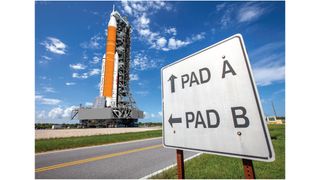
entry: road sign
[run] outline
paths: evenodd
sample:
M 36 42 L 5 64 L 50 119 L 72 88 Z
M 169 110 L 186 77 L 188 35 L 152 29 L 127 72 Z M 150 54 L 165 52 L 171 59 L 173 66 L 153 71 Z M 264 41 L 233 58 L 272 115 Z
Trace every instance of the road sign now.
M 266 161 L 273 161 L 275 157 L 273 148 L 261 105 L 257 89 L 253 78 L 248 56 L 246 52 L 242 37 L 239 33 L 235 35 L 164 67 L 161 69 L 162 87 L 163 115 L 163 143 L 165 147 L 204 152 L 239 158 Z

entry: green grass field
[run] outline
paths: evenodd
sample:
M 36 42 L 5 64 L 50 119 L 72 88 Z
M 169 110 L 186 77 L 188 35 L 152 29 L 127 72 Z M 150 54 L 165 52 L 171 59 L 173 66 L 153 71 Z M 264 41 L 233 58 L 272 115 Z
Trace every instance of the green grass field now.
M 207 154 L 203 154 L 185 163 L 185 177 L 189 179 L 241 179 L 245 178 L 241 159 L 212 155 Z M 269 130 L 274 148 L 276 160 L 270 163 L 265 162 L 253 161 L 253 164 L 257 180 L 258 179 L 285 179 L 285 125 L 269 125 Z M 177 179 L 176 171 L 176 167 L 174 167 L 157 175 L 152 177 L 154 179 Z
M 162 131 L 160 130 L 156 130 L 152 131 L 139 132 L 129 133 L 116 134 L 104 135 L 87 136 L 77 137 L 59 138 L 45 139 L 35 140 L 35 153 L 42 152 L 56 150 L 66 149 L 73 148 L 88 146 L 107 144 L 111 143 L 122 142 L 126 141 L 143 139 L 156 137 L 160 137 L 162 135 Z

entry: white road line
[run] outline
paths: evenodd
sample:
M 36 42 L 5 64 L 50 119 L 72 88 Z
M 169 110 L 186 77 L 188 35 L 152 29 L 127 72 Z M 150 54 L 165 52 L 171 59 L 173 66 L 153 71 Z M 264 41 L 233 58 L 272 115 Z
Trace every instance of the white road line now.
M 40 155 L 44 155 L 54 153 L 66 152 L 68 151 L 79 150 L 92 148 L 101 147 L 117 145 L 124 144 L 139 142 L 144 141 L 159 139 L 163 138 L 161 137 L 155 137 L 157 138 L 152 138 L 137 140 L 122 142 L 106 144 L 100 145 L 90 146 L 75 148 L 59 150 L 50 151 L 46 152 L 37 153 L 35 154 L 36 156 Z
M 177 165 L 177 163 L 175 163 L 162 169 L 152 173 L 148 175 L 141 178 L 139 179 L 147 179 L 151 178 L 151 177 L 163 172 Z M 199 153 L 197 154 L 196 154 L 184 160 L 184 162 L 185 162 L 201 155 L 202 154 L 204 153 Z

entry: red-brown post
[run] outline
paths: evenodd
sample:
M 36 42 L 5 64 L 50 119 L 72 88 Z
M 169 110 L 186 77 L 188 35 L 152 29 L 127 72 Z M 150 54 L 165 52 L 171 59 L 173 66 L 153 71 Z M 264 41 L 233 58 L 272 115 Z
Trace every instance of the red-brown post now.
M 185 178 L 184 165 L 184 161 L 183 150 L 181 150 L 177 149 L 176 151 L 177 165 L 177 169 L 178 179 L 183 179 Z
M 242 159 L 244 170 L 245 178 L 248 179 L 255 179 L 255 175 L 253 165 L 252 160 Z

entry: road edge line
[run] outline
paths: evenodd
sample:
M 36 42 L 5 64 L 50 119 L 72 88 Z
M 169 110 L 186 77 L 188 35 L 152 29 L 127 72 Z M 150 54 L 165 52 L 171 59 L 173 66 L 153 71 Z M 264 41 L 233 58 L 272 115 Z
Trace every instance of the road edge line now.
M 120 142 L 112 143 L 103 144 L 99 145 L 88 146 L 73 148 L 57 150 L 43 152 L 35 153 L 35 156 L 42 155 L 50 154 L 53 153 L 57 153 L 69 151 L 78 150 L 93 148 L 103 146 L 108 146 L 124 144 L 131 143 L 139 142 L 149 140 L 153 140 L 163 138 L 161 137 L 155 137 L 153 138 L 149 138 L 136 140 Z
M 150 174 L 141 178 L 138 179 L 149 179 L 151 177 L 161 173 L 177 165 L 177 163 L 175 163 L 173 164 L 168 166 L 164 168 Z M 203 154 L 204 153 L 198 153 L 194 155 L 190 157 L 189 157 L 183 161 L 185 162 L 190 160 Z

